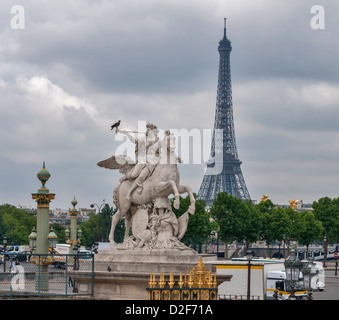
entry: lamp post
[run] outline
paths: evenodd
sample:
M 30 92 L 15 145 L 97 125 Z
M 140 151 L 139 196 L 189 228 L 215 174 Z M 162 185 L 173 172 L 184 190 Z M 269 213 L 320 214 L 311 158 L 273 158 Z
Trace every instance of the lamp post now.
M 3 239 L 4 250 L 3 248 L 4 255 L 2 256 L 4 256 L 4 260 L 3 265 L 4 265 L 3 269 L 4 268 L 3 270 L 5 273 L 6 269 L 6 258 L 7 242 L 7 238 L 6 235 Z
M 299 276 L 301 265 L 301 263 L 296 254 L 296 252 L 295 248 L 292 248 L 289 256 L 284 262 L 286 274 L 286 280 L 289 285 L 290 285 L 291 289 L 291 293 L 289 298 L 295 298 L 294 291 L 295 286 L 296 282 L 299 280 Z
M 36 266 L 37 273 L 36 282 L 36 290 L 48 291 L 48 265 L 53 263 L 54 261 L 52 257 L 48 256 L 49 250 L 49 241 L 48 237 L 49 233 L 49 204 L 52 199 L 55 199 L 55 194 L 49 193 L 49 189 L 45 186 L 46 183 L 50 177 L 50 173 L 45 167 L 45 162 L 43 162 L 43 167 L 37 174 L 38 178 L 42 184 L 37 193 L 32 193 L 32 199 L 36 200 L 37 204 L 37 211 L 36 244 L 36 252 L 40 256 L 34 256 L 31 260 Z
M 285 247 L 286 237 L 284 233 L 283 236 L 283 255 L 285 260 L 286 255 L 285 251 Z
M 79 244 L 75 244 L 77 245 L 74 245 L 73 249 L 74 257 L 74 265 L 73 270 L 79 270 L 79 258 L 78 254 L 80 245 Z
M 80 243 L 82 235 L 82 231 L 79 227 L 77 233 L 78 242 Z
M 51 228 L 49 233 L 47 237 L 48 238 L 49 246 L 53 251 L 56 247 L 57 240 L 57 236 L 54 231 L 53 228 Z
M 325 234 L 323 242 L 324 255 L 323 262 L 323 268 L 327 268 L 326 262 L 327 258 L 327 248 L 328 244 L 327 241 L 327 237 Z
M 106 201 L 104 199 L 103 202 L 100 206 L 96 204 L 91 204 L 90 207 L 93 208 L 96 206 L 98 209 L 98 219 L 99 217 L 98 225 L 99 241 L 100 243 L 101 241 L 101 227 L 100 218 L 101 210 L 103 206 L 108 207 L 109 207 L 109 204 L 104 202 Z
M 314 266 L 313 261 L 308 261 L 307 265 L 302 269 L 303 277 L 303 281 L 304 287 L 308 292 L 307 296 L 307 300 L 313 300 L 312 293 L 312 281 L 313 277 L 317 274 L 317 272 L 313 266 Z
M 37 236 L 36 229 L 34 226 L 31 233 L 29 236 L 29 243 L 31 250 L 31 251 L 33 254 L 36 248 L 36 238 Z
M 248 274 L 247 291 L 247 300 L 250 300 L 250 290 L 251 274 L 251 266 L 252 254 L 252 250 L 249 248 L 247 251 L 248 270 Z
M 65 233 L 67 239 L 68 237 L 67 243 L 71 245 L 70 252 L 73 253 L 75 244 L 78 244 L 77 229 L 77 216 L 79 213 L 79 211 L 74 207 L 76 206 L 78 202 L 77 201 L 74 196 L 74 198 L 71 202 L 71 203 L 73 206 L 73 208 L 69 210 L 69 213 L 71 217 L 71 223 L 70 230 L 68 229 L 66 229 Z

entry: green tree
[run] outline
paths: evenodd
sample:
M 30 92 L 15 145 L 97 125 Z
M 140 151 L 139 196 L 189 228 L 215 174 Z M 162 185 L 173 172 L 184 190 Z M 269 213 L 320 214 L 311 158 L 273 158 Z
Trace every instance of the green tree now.
M 55 222 L 56 223 L 51 224 L 51 226 L 53 229 L 58 238 L 57 239 L 57 243 L 66 243 L 65 231 L 65 227 L 64 226 L 60 224 Z
M 324 234 L 322 235 L 326 236 L 329 241 L 338 241 L 339 219 L 339 198 L 332 199 L 328 197 L 322 197 L 318 201 L 314 201 L 312 206 L 315 217 L 318 220 L 322 223 Z
M 219 234 L 220 240 L 225 241 L 226 245 L 230 242 L 236 240 L 240 242 L 246 241 L 247 245 L 258 240 L 259 238 L 259 233 L 261 226 L 260 216 L 258 212 L 254 207 L 251 201 L 243 201 L 225 192 L 221 192 L 213 202 L 210 211 L 212 216 L 218 224 L 220 229 Z M 227 257 L 227 251 L 226 253 L 226 259 Z
M 206 212 L 205 208 L 206 204 L 204 200 L 196 200 L 195 205 L 195 213 L 189 216 L 188 226 L 185 234 L 181 241 L 188 246 L 192 246 L 195 250 L 197 249 L 200 253 L 202 250 L 202 245 L 207 242 L 209 236 L 215 225 L 210 219 L 210 215 Z M 189 195 L 185 198 L 180 197 L 180 208 L 177 210 L 172 207 L 173 211 L 178 218 L 187 211 L 190 204 Z M 171 199 L 171 200 L 173 204 L 173 199 Z
M 290 241 L 296 241 L 298 240 L 299 232 L 302 222 L 302 215 L 300 211 L 295 210 L 290 207 L 286 208 L 285 209 L 285 213 L 286 211 L 289 221 L 289 228 L 287 228 L 285 235 L 286 236 L 286 240 L 288 244 L 288 248 L 290 245 Z
M 28 213 L 9 204 L 5 204 L 0 206 L 0 239 L 3 239 L 4 236 L 6 236 L 9 244 L 29 244 L 29 240 L 28 237 L 32 230 L 32 229 L 36 224 L 36 220 L 32 213 Z
M 92 211 L 89 215 L 89 220 L 82 223 L 81 225 L 82 235 L 82 239 L 81 243 L 85 246 L 90 247 L 94 243 L 99 241 L 99 216 Z M 117 209 L 113 209 L 113 208 L 105 205 L 101 212 L 100 217 L 100 227 L 101 239 L 104 243 L 109 241 L 109 236 L 111 228 L 112 216 L 116 213 Z M 123 242 L 125 226 L 124 225 L 124 220 L 121 220 L 116 227 L 114 237 L 114 241 L 118 243 Z
M 108 242 L 109 240 L 109 235 L 111 227 L 112 217 L 116 210 L 117 209 L 113 210 L 113 208 L 109 206 L 104 206 L 101 212 L 100 217 L 100 224 L 101 228 L 100 232 L 101 234 L 101 238 L 103 242 Z
M 332 241 L 338 241 L 339 229 L 339 198 L 332 199 L 328 197 L 323 197 L 318 200 L 313 202 L 313 212 L 317 220 L 318 220 L 322 223 L 323 231 L 323 236 L 325 236 L 327 240 L 324 243 L 324 255 L 325 257 L 323 262 L 324 268 L 326 265 L 326 259 L 328 248 L 328 243 Z
M 261 232 L 261 239 L 265 241 L 267 246 L 267 251 L 266 256 L 269 257 L 269 251 L 270 245 L 276 241 L 281 241 L 285 235 L 290 233 L 290 219 L 288 214 L 285 208 L 276 207 L 270 199 L 257 203 L 256 208 L 260 213 L 262 225 Z
M 301 221 L 297 239 L 298 243 L 303 244 L 301 245 L 306 245 L 307 249 L 307 255 L 309 246 L 310 243 L 315 241 L 321 239 L 323 234 L 323 230 L 322 223 L 318 220 L 315 217 L 314 213 L 305 211 L 301 213 Z
M 114 241 L 117 243 L 123 243 L 124 239 L 125 229 L 125 220 L 123 219 L 121 220 L 120 220 L 116 226 L 114 234 Z
M 99 221 L 98 216 L 94 212 L 90 212 L 89 215 L 89 220 L 82 223 L 81 225 L 82 235 L 82 239 L 81 241 L 82 245 L 83 245 L 87 247 L 91 247 L 93 243 L 98 242 L 99 238 L 98 233 L 98 223 Z

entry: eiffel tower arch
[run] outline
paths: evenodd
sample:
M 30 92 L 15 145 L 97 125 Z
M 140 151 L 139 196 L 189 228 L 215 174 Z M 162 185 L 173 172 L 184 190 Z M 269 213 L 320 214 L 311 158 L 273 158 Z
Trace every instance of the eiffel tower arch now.
M 207 163 L 207 167 L 197 197 L 206 201 L 207 206 L 211 206 L 218 193 L 225 191 L 229 194 L 243 200 L 251 199 L 240 167 L 242 162 L 239 159 L 236 144 L 234 125 L 232 95 L 231 77 L 230 54 L 232 50 L 231 42 L 226 35 L 226 17 L 224 20 L 224 36 L 219 42 L 218 50 L 220 58 L 219 63 L 218 81 L 214 128 L 212 139 L 210 157 Z

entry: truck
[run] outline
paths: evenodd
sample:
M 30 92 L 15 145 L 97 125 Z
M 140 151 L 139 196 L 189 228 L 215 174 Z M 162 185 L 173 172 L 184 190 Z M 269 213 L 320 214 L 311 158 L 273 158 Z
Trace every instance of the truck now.
M 54 266 L 57 268 L 65 268 L 66 264 L 67 255 L 70 254 L 71 246 L 70 244 L 56 244 L 56 246 L 54 252 Z
M 284 270 L 285 269 L 283 261 L 275 259 L 251 259 L 250 278 L 250 299 L 263 300 L 270 299 L 274 299 L 274 294 L 276 290 L 279 299 L 286 299 L 290 296 L 289 287 L 286 282 L 286 276 Z M 241 258 L 228 261 L 219 261 L 216 265 L 216 275 L 232 275 L 231 279 L 220 284 L 218 288 L 218 294 L 220 299 L 247 299 L 248 285 L 248 262 L 245 258 Z M 300 287 L 302 280 L 296 286 L 296 290 L 295 295 L 297 299 L 303 299 L 307 297 L 307 291 Z
M 20 261 L 28 261 L 31 253 L 31 249 L 29 245 L 8 245 L 6 248 L 6 252 L 3 252 L 3 256 L 0 259 L 3 263 L 3 260 L 4 258 L 9 259 L 17 259 Z
M 69 244 L 56 244 L 56 247 L 53 253 L 54 253 L 54 266 L 58 268 L 65 268 L 66 266 L 66 262 L 69 263 L 74 263 L 73 256 L 69 256 L 67 255 L 72 255 L 71 250 L 71 245 Z M 84 248 L 80 248 L 79 252 L 78 250 L 79 258 L 80 258 L 79 262 L 84 262 L 84 260 L 88 259 L 92 259 L 92 255 L 94 254 L 89 251 L 90 250 L 85 250 Z
M 30 251 L 31 249 L 29 245 L 10 245 L 6 247 L 6 253 L 21 253 Z
M 274 295 L 277 294 L 277 300 L 284 300 L 288 299 L 291 293 L 291 288 L 286 279 L 286 274 L 285 270 L 279 270 L 277 271 L 269 271 L 267 274 L 266 297 L 267 300 L 275 299 Z M 294 294 L 297 299 L 305 299 L 307 296 L 307 291 L 303 287 L 302 273 L 300 271 L 299 276 L 299 281 L 295 285 L 294 290 Z

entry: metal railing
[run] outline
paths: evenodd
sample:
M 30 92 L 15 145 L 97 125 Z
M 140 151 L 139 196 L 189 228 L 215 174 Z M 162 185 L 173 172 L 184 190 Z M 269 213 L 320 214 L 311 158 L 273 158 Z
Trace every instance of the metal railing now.
M 51 254 L 9 253 L 0 258 L 0 288 L 0 297 L 12 297 L 25 296 L 29 297 L 38 296 L 77 296 L 82 295 L 93 296 L 94 278 L 94 254 L 69 254 L 65 255 L 55 254 Z M 90 288 L 83 292 L 79 289 L 79 283 L 80 279 L 90 285 Z

